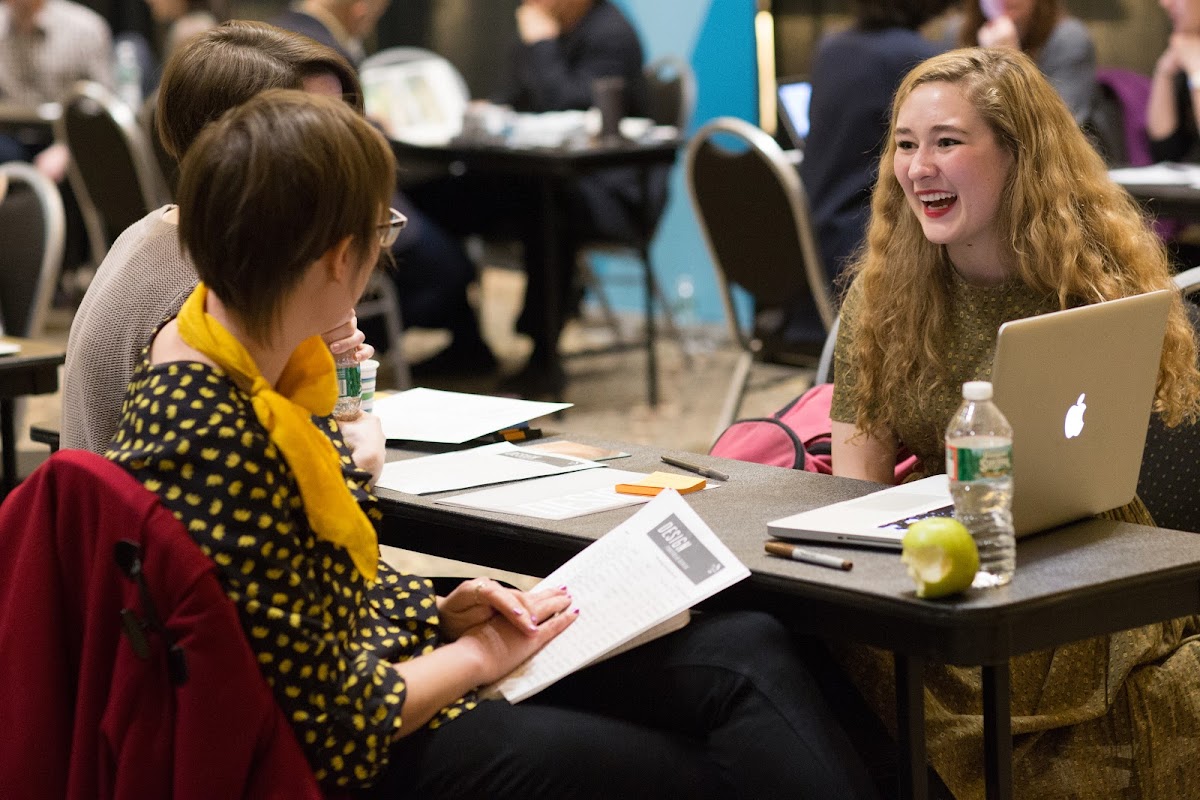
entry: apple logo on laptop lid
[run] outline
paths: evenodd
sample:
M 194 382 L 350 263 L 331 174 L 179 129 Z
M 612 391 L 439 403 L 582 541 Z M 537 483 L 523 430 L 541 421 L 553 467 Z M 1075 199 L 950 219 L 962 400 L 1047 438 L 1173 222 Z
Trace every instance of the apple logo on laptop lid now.
M 1078 437 L 1082 433 L 1084 426 L 1084 414 L 1087 408 L 1085 401 L 1086 393 L 1081 393 L 1078 398 L 1075 404 L 1069 407 L 1064 418 L 1064 435 L 1069 439 Z

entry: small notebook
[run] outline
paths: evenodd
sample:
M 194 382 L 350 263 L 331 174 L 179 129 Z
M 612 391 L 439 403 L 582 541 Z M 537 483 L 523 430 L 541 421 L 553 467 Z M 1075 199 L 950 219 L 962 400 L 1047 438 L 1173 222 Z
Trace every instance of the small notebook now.
M 623 494 L 656 495 L 664 489 L 669 488 L 674 489 L 681 494 L 686 494 L 704 489 L 706 485 L 705 479 L 701 477 L 687 476 L 671 473 L 656 471 L 639 481 L 632 483 L 620 483 L 615 486 L 615 491 Z

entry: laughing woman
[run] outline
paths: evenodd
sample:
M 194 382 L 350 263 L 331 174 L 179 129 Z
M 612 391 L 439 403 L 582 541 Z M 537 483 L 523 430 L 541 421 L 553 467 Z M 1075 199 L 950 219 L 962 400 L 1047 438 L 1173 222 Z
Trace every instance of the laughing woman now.
M 964 381 L 988 379 L 999 325 L 1008 320 L 1173 287 L 1164 250 L 1124 191 L 1109 180 L 1103 164 L 1056 93 L 1027 56 L 1011 48 L 957 50 L 931 59 L 909 72 L 897 92 L 873 201 L 867 248 L 856 264 L 842 312 L 835 366 L 833 461 L 835 474 L 890 483 L 900 442 L 918 456 L 924 473 L 944 472 L 944 433 Z M 1194 678 L 1200 655 L 1200 619 L 1188 617 L 1015 658 L 1011 663 L 1015 787 L 1027 797 L 1200 797 L 1200 765 L 1192 751 L 1200 715 L 1200 692 Z M 926 672 L 931 760 L 957 798 L 982 796 L 979 671 L 945 666 Z M 1195 419 L 1200 411 L 1200 382 L 1193 331 L 1178 294 L 1171 309 L 1156 390 L 1155 409 L 1170 424 Z M 887 664 L 859 650 L 843 658 L 874 707 L 889 704 Z M 1152 523 L 1140 501 L 1109 514 L 1134 522 Z

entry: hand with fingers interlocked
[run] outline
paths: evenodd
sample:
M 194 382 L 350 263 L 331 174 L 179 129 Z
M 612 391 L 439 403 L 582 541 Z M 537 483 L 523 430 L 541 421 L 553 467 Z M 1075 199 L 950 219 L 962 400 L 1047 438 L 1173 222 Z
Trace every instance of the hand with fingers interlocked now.
M 518 630 L 532 636 L 540 623 L 570 607 L 571 598 L 565 587 L 533 593 L 510 588 L 494 580 L 482 577 L 462 582 L 446 596 L 437 598 L 442 631 L 448 641 L 454 641 L 470 629 L 487 621 L 496 616 L 502 616 Z

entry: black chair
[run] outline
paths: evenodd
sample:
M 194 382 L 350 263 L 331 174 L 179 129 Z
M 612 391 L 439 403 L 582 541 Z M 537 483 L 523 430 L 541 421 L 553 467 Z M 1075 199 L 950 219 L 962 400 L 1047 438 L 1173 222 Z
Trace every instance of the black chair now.
M 0 331 L 12 336 L 36 337 L 41 334 L 62 264 L 65 232 L 64 208 L 56 185 L 28 163 L 10 162 L 0 166 L 0 174 L 8 181 L 8 192 L 0 206 Z
M 731 332 L 742 351 L 735 367 L 717 425 L 718 434 L 737 416 L 754 361 L 763 354 L 765 340 L 776 331 L 789 310 L 802 301 L 812 302 L 813 312 L 827 333 L 833 327 L 836 313 L 830 277 L 822 264 L 812 228 L 807 198 L 798 173 L 775 141 L 760 129 L 738 118 L 717 118 L 700 129 L 687 146 L 686 175 L 692 203 L 716 271 Z M 750 315 L 741 315 L 734 294 L 735 285 L 749 295 L 754 307 Z
M 62 115 L 55 125 L 56 138 L 67 144 L 72 156 L 69 174 L 71 185 L 79 199 L 94 259 L 98 264 L 119 234 L 150 211 L 170 202 L 166 186 L 148 139 L 135 118 L 135 111 L 102 86 L 92 82 L 80 82 L 75 85 L 64 99 Z
M 1139 478 L 1137 492 L 1159 526 L 1200 533 L 1200 424 L 1191 424 L 1169 429 L 1156 414 L 1150 419 Z M 1175 282 L 1185 294 L 1200 289 L 1200 267 L 1175 275 Z M 1200 308 L 1189 302 L 1185 303 L 1194 329 L 1200 338 Z

